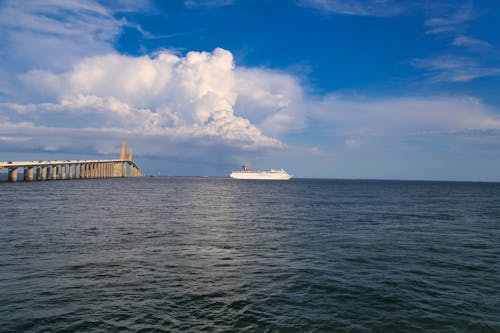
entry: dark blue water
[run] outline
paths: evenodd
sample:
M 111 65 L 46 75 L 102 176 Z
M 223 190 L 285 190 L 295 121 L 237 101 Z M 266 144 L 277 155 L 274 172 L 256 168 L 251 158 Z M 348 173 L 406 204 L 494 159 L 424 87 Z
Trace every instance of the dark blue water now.
M 203 178 L 156 178 L 0 183 L 0 332 L 166 332 L 187 331 L 238 332 L 500 332 L 500 183 L 298 180 L 275 182 Z

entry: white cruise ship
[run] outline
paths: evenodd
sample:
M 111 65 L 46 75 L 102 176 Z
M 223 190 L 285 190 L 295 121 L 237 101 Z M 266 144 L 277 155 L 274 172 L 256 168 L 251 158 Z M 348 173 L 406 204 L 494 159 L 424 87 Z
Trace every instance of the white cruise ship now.
M 250 171 L 244 164 L 243 171 L 233 171 L 228 175 L 232 178 L 237 179 L 260 180 L 289 180 L 292 176 L 282 169 L 278 170 L 272 169 L 264 171 Z

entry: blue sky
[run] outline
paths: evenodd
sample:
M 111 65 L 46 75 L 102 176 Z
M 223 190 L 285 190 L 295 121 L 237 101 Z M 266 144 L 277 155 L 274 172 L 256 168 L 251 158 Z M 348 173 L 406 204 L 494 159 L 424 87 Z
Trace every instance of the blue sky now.
M 389 0 L 355 1 L 320 0 L 266 1 L 210 0 L 206 1 L 0 1 L 0 160 L 79 158 L 110 158 L 119 154 L 122 139 L 126 137 L 140 166 L 149 174 L 222 176 L 246 163 L 253 169 L 284 168 L 298 177 L 456 180 L 500 180 L 500 24 L 500 4 L 496 1 L 393 1 Z

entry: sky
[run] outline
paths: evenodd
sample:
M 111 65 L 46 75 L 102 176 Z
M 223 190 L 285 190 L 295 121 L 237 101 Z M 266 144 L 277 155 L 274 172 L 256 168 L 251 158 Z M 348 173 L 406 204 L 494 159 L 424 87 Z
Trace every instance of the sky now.
M 252 169 L 284 168 L 296 177 L 322 178 L 500 181 L 500 1 L 322 0 L 259 1 L 255 0 L 116 1 L 72 0 L 16 1 L 0 0 L 0 161 L 118 158 L 124 137 L 144 172 L 151 175 L 202 176 L 224 176 L 246 164 Z

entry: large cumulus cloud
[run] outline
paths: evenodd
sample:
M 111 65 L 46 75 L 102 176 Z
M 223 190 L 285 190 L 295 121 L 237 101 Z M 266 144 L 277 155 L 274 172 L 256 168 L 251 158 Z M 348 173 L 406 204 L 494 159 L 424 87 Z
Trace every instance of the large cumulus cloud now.
M 229 51 L 218 48 L 211 52 L 190 52 L 181 57 L 165 51 L 152 56 L 133 57 L 113 53 L 85 58 L 68 71 L 58 73 L 51 71 L 33 70 L 21 75 L 23 90 L 29 91 L 31 96 L 38 96 L 38 103 L 6 103 L 2 105 L 10 123 L 18 121 L 49 129 L 62 128 L 105 130 L 125 135 L 154 137 L 165 142 L 184 141 L 210 143 L 245 149 L 280 148 L 285 146 L 280 140 L 265 134 L 247 118 L 235 114 L 235 105 L 238 98 L 258 100 L 251 91 L 260 91 L 265 81 L 255 82 L 252 89 L 242 88 L 244 80 L 238 79 L 232 55 Z M 276 105 L 261 117 L 261 121 L 274 116 L 287 105 Z M 285 98 L 281 93 L 271 91 L 266 98 L 270 100 Z

